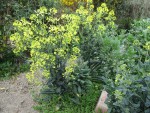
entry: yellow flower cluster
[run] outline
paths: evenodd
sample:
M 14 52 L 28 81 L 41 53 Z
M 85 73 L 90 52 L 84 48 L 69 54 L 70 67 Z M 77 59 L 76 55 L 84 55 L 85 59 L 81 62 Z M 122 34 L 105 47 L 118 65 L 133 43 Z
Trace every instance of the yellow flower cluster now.
M 75 4 L 75 3 L 82 2 L 87 2 L 87 0 L 61 0 L 62 3 L 67 6 L 71 6 Z
M 144 46 L 144 47 L 146 50 L 150 50 L 150 41 L 146 42 L 146 44 Z
M 44 75 L 47 77 L 51 74 L 50 73 L 49 69 L 52 68 L 56 69 L 56 63 L 58 59 L 63 61 L 61 62 L 66 63 L 65 71 L 63 74 L 67 76 L 72 76 L 72 73 L 77 65 L 76 64 L 77 59 L 80 54 L 79 43 L 80 45 L 80 38 L 78 34 L 79 31 L 81 26 L 90 31 L 94 28 L 98 36 L 103 32 L 105 32 L 105 31 L 109 25 L 105 24 L 104 24 L 103 20 L 108 23 L 113 22 L 115 18 L 114 13 L 113 11 L 109 11 L 106 5 L 107 4 L 103 4 L 96 10 L 98 11 L 94 11 L 94 6 L 90 5 L 86 8 L 82 6 L 78 9 L 77 9 L 75 13 L 71 14 L 63 14 L 59 16 L 57 15 L 58 11 L 54 8 L 48 9 L 45 7 L 41 7 L 36 13 L 31 15 L 30 17 L 30 21 L 28 21 L 24 18 L 23 17 L 20 21 L 16 21 L 15 20 L 14 25 L 18 31 L 12 35 L 11 36 L 11 40 L 15 42 L 16 46 L 15 51 L 17 52 L 21 52 L 25 50 L 30 49 L 31 58 L 30 61 L 32 62 L 31 67 L 31 75 L 26 76 L 29 80 L 34 79 L 34 75 L 33 77 L 34 72 L 38 69 L 42 69 Z M 74 3 L 74 2 L 78 2 L 82 1 L 85 2 L 88 0 L 62 0 L 62 2 L 66 5 L 70 5 Z M 98 25 L 96 24 L 99 23 Z
M 65 69 L 64 77 L 69 78 L 71 77 L 72 78 L 74 77 L 70 74 L 74 71 L 74 69 L 77 65 L 76 60 L 77 62 L 77 57 L 73 55 L 67 60 L 67 61 Z

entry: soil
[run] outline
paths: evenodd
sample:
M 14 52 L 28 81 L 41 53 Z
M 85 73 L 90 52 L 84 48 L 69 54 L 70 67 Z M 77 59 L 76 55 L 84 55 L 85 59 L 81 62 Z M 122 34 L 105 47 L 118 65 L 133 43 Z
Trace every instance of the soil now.
M 27 80 L 25 76 L 25 74 L 20 74 L 20 75 L 10 80 L 8 80 L 0 81 L 0 113 L 39 113 L 33 109 L 33 106 L 37 104 L 34 102 L 30 92 L 32 88 L 32 86 L 28 84 Z

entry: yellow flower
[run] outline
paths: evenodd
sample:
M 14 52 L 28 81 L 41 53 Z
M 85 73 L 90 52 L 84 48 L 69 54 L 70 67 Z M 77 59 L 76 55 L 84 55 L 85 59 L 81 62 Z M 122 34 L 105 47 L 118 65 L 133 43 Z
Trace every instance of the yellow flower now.
M 102 7 L 104 12 L 108 12 L 109 11 L 107 7 L 106 3 L 102 3 L 101 6 Z
M 73 52 L 76 54 L 80 52 L 80 49 L 76 47 L 73 47 Z
M 54 14 L 58 13 L 57 12 L 57 9 L 55 8 L 51 8 L 49 11 Z
M 112 9 L 109 13 L 110 16 L 115 16 L 115 14 L 113 10 Z
M 89 15 L 86 20 L 89 24 L 90 23 L 93 21 L 93 16 L 91 15 Z
M 147 43 L 143 46 L 146 50 L 150 50 L 150 42 L 146 42 Z
M 32 41 L 31 46 L 31 48 L 41 48 L 41 46 L 39 42 L 37 41 Z
M 127 66 L 126 64 L 123 64 L 120 66 L 121 70 L 125 70 Z
M 94 9 L 94 5 L 90 5 L 90 9 Z
M 120 79 L 121 79 L 121 75 L 119 74 L 116 75 L 115 83 L 117 84 Z
M 139 40 L 134 40 L 133 45 L 140 45 L 140 44 Z
M 76 3 L 81 2 L 87 2 L 87 0 L 61 0 L 61 3 L 67 6 L 72 6 Z M 90 1 L 91 1 L 92 0 L 90 0 Z
M 103 24 L 99 25 L 99 26 L 98 30 L 105 31 L 106 29 L 105 25 Z
M 34 80 L 34 75 L 33 74 L 29 74 L 29 72 L 26 76 L 26 77 L 30 83 L 31 82 Z
M 39 7 L 41 8 L 37 10 L 37 12 L 42 13 L 47 13 L 47 8 L 45 6 L 41 6 L 43 7 Z

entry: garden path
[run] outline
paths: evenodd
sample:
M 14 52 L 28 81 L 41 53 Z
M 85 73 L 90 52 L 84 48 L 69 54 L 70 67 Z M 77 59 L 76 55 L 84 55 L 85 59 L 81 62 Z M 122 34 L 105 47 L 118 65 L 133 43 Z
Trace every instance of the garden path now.
M 39 113 L 32 108 L 32 107 L 37 104 L 33 101 L 30 91 L 31 87 L 32 89 L 31 85 L 29 85 L 25 76 L 25 74 L 20 74 L 20 75 L 9 80 L 0 81 L 0 113 Z

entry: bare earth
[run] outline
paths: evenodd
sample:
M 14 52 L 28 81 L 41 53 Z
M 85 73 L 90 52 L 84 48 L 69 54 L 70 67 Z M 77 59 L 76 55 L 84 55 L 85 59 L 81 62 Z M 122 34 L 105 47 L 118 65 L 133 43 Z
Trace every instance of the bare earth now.
M 31 87 L 28 83 L 26 78 L 25 75 L 26 74 L 22 74 L 17 77 L 10 80 L 0 81 L 0 113 L 39 113 L 32 108 L 36 103 L 33 100 L 31 96 L 31 92 L 30 94 L 29 90 Z

